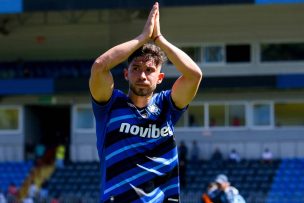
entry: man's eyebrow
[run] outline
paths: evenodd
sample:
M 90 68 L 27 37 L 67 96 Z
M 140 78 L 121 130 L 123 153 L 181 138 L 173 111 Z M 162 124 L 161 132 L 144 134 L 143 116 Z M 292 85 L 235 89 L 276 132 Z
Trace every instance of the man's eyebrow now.
M 154 69 L 156 70 L 157 68 L 153 66 L 147 66 L 147 68 Z

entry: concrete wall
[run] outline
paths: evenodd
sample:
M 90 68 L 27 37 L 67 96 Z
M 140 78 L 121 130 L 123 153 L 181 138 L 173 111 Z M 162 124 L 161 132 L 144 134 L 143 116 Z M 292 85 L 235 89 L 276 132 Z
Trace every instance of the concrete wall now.
M 190 149 L 193 140 L 197 140 L 201 149 L 200 157 L 205 159 L 209 158 L 211 154 L 216 147 L 220 148 L 224 154 L 228 155 L 228 153 L 233 147 L 237 150 L 243 158 L 260 158 L 262 151 L 267 147 L 271 150 L 276 158 L 283 158 L 304 157 L 304 141 L 303 137 L 304 131 L 304 127 L 281 127 L 279 128 L 274 126 L 267 129 L 256 129 L 249 126 L 240 129 L 227 128 L 221 129 L 193 128 L 176 128 L 176 139 L 178 143 L 182 140 L 185 140 Z M 218 90 L 214 91 L 200 92 L 197 96 L 194 102 L 204 103 L 236 101 L 244 101 L 248 102 L 255 101 L 275 101 L 279 102 L 284 101 L 304 101 L 303 90 L 274 91 L 266 90 L 252 90 L 251 92 L 234 91 L 229 90 L 229 91 Z M 72 136 L 73 153 L 72 160 L 81 160 L 86 159 L 93 160 L 97 159 L 95 130 L 91 130 L 86 132 L 81 132 L 73 131 Z
M 0 136 L 0 162 L 3 161 L 20 161 L 24 159 L 24 145 L 23 140 L 24 136 L 23 133 L 1 133 Z
M 304 127 L 292 127 L 286 128 L 281 127 L 270 129 L 252 129 L 248 128 L 238 129 L 218 129 L 196 128 L 177 128 L 175 132 L 177 142 L 185 140 L 190 149 L 193 140 L 197 140 L 201 149 L 200 157 L 205 159 L 209 158 L 214 149 L 218 146 L 226 156 L 233 147 L 238 151 L 243 158 L 259 158 L 265 147 L 268 147 L 273 153 L 276 158 L 285 158 L 304 157 L 304 142 L 303 137 Z M 96 141 L 95 129 L 84 131 L 78 131 L 71 129 L 71 160 L 77 161 L 94 160 L 98 160 Z M 24 127 L 22 132 L 8 133 L 0 133 L 0 161 L 17 160 L 23 160 L 24 156 L 23 153 L 25 133 L 25 129 L 31 129 Z M 272 98 L 275 100 L 280 98 L 301 99 L 302 92 L 288 92 L 280 94 L 272 92 L 255 94 L 259 96 L 254 97 L 255 93 L 249 94 L 236 93 L 229 95 L 234 99 L 238 98 L 244 100 L 248 100 L 264 98 Z M 87 96 L 79 96 L 72 99 L 68 96 L 63 97 L 55 96 L 60 104 L 68 103 L 72 106 L 75 105 L 69 102 L 74 101 L 79 104 L 87 104 L 88 100 Z M 217 94 L 213 93 L 197 96 L 200 101 L 214 101 L 224 100 L 225 95 L 222 91 Z M 19 101 L 27 101 L 27 103 L 31 103 L 36 100 L 35 97 L 30 97 L 19 98 Z M 17 97 L 12 97 L 2 100 L 8 102 Z M 263 96 L 265 93 L 269 97 Z M 72 113 L 72 119 L 73 121 L 73 111 Z
M 256 159 L 261 157 L 261 155 L 265 148 L 268 148 L 272 151 L 275 158 L 289 158 L 304 157 L 304 141 L 302 137 L 303 133 L 303 127 L 298 129 L 286 129 L 264 130 L 226 130 L 222 131 L 210 130 L 211 131 L 203 130 L 177 130 L 176 133 L 177 140 L 179 143 L 183 139 L 191 149 L 192 140 L 197 140 L 201 150 L 200 158 L 208 159 L 211 155 L 215 148 L 219 148 L 227 158 L 229 152 L 234 148 L 239 152 L 242 158 Z
M 177 143 L 184 139 L 189 149 L 189 155 L 193 139 L 197 141 L 200 148 L 200 158 L 205 159 L 209 159 L 215 148 L 219 148 L 225 157 L 228 157 L 228 154 L 232 148 L 237 150 L 242 158 L 251 159 L 257 159 L 261 157 L 261 155 L 265 148 L 269 148 L 272 152 L 275 158 L 304 158 L 304 151 L 303 128 L 297 129 L 287 129 L 265 130 L 234 130 L 220 131 L 212 130 L 208 131 L 200 129 L 189 129 L 181 130 L 177 129 L 175 133 Z M 71 159 L 76 161 L 93 160 L 98 160 L 98 158 L 95 133 L 89 133 L 85 134 L 73 134 L 73 142 L 71 152 Z

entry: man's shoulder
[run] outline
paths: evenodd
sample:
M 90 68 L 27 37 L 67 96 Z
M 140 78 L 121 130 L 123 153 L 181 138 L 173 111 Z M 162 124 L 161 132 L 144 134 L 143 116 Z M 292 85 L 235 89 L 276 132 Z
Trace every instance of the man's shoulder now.
M 162 91 L 154 93 L 153 96 L 154 99 L 162 99 L 170 97 L 171 93 L 171 90 L 162 90 Z
M 120 90 L 116 89 L 114 89 L 111 96 L 109 100 L 105 102 L 100 102 L 96 101 L 92 96 L 91 103 L 92 101 L 93 111 L 95 112 L 104 111 L 108 111 L 113 105 L 114 104 L 121 104 L 125 102 L 123 101 L 127 101 L 127 97 L 128 98 L 126 94 Z
M 126 93 L 125 93 L 122 91 L 118 89 L 114 89 L 112 95 L 113 96 L 126 97 L 127 97 Z
M 111 104 L 112 102 L 111 106 L 114 108 L 121 108 L 121 107 L 126 105 L 130 100 L 127 94 L 122 91 L 118 89 L 114 89 L 111 97 Z
M 112 93 L 111 97 L 109 101 L 111 101 L 113 103 L 118 100 L 121 102 L 122 101 L 126 101 L 128 98 L 127 94 L 122 91 L 118 89 L 114 89 Z

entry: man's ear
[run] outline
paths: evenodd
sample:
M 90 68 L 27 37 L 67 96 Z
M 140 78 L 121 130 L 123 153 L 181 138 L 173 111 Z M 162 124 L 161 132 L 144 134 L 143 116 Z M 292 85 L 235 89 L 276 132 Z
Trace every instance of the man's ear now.
M 128 80 L 128 69 L 126 68 L 124 68 L 124 74 L 123 72 L 125 80 L 129 81 Z
M 161 83 L 165 77 L 165 73 L 160 73 L 158 77 L 158 79 L 157 84 L 161 84 Z

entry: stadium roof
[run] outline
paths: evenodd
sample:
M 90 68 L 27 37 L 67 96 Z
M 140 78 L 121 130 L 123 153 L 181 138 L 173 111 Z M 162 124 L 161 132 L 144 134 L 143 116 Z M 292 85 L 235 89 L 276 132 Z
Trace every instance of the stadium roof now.
M 137 0 L 87 0 L 45 0 L 41 1 L 33 0 L 0 0 L 0 14 L 16 13 L 36 11 L 49 11 L 72 10 L 80 10 L 103 9 L 130 8 L 137 9 L 146 9 L 151 7 L 156 0 L 147 0 L 143 1 Z M 281 4 L 300 3 L 304 3 L 304 0 L 186 0 L 159 0 L 161 7 L 168 7 L 191 6 L 201 6 L 224 5 L 231 5 L 248 4 L 254 5 Z

